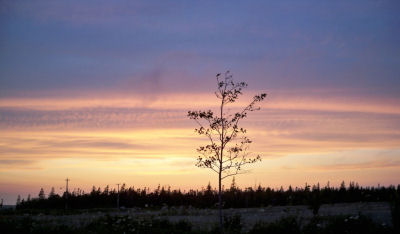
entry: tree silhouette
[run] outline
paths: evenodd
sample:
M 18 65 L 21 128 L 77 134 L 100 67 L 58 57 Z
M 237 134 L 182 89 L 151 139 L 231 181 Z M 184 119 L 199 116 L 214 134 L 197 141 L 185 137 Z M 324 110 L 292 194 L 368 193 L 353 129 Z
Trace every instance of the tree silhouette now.
M 211 110 L 205 111 L 188 111 L 188 117 L 196 121 L 199 127 L 194 130 L 200 135 L 206 136 L 209 140 L 209 144 L 200 147 L 196 150 L 200 155 L 196 164 L 199 168 L 206 168 L 210 169 L 218 174 L 218 178 L 219 188 L 218 192 L 219 202 L 219 220 L 221 232 L 223 231 L 222 214 L 221 181 L 228 177 L 243 173 L 242 168 L 247 164 L 251 164 L 261 160 L 260 156 L 252 157 L 248 151 L 249 145 L 252 141 L 245 136 L 246 129 L 239 127 L 239 123 L 242 119 L 246 118 L 248 113 L 261 109 L 255 105 L 265 99 L 266 94 L 255 95 L 252 101 L 240 111 L 233 114 L 226 111 L 225 107 L 230 104 L 234 103 L 242 93 L 242 89 L 248 86 L 245 82 L 234 83 L 231 73 L 228 70 L 221 79 L 221 74 L 216 74 L 217 84 L 217 89 L 215 93 L 216 97 L 220 100 L 219 110 L 215 113 Z
M 17 206 L 21 204 L 21 197 L 22 196 L 18 195 L 16 203 Z
M 316 205 L 321 204 L 349 203 L 358 202 L 381 202 L 385 201 L 393 204 L 392 214 L 399 225 L 399 209 L 400 186 L 376 187 L 363 187 L 359 186 L 343 188 L 335 187 L 328 185 L 319 189 L 319 185 L 309 186 L 307 183 L 305 187 L 290 187 L 286 191 L 282 187 L 278 189 L 262 187 L 260 183 L 258 187 L 241 189 L 232 181 L 230 188 L 222 191 L 222 199 L 224 202 L 224 208 L 241 208 L 273 206 L 298 205 L 314 205 L 309 202 L 317 201 Z M 147 188 L 139 189 L 141 188 L 127 187 L 120 191 L 120 205 L 125 207 L 158 208 L 165 206 L 174 207 L 181 206 L 201 208 L 213 208 L 218 199 L 218 190 L 213 189 L 209 183 L 205 188 L 198 190 L 191 189 L 183 192 L 178 189 L 173 190 L 160 188 L 152 191 Z M 105 196 L 102 190 L 95 187 L 91 193 L 71 193 L 68 201 L 69 208 L 74 209 L 107 208 L 115 208 L 116 193 L 112 192 Z M 16 209 L 20 210 L 45 209 L 65 209 L 65 198 L 57 194 L 53 196 L 48 196 L 44 199 L 35 198 L 27 200 L 18 198 Z
M 45 194 L 43 188 L 41 188 L 39 194 L 38 193 L 38 198 L 41 200 L 45 199 Z
M 49 198 L 52 197 L 54 197 L 56 195 L 54 187 L 52 187 L 50 193 L 49 194 Z

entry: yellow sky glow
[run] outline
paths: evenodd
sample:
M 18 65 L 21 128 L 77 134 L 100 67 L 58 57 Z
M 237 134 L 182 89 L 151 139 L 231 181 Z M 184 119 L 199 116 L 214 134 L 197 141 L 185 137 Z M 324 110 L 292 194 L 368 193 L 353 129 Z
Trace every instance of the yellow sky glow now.
M 45 99 L 0 99 L 0 108 L 3 112 L 0 124 L 0 191 L 4 194 L 22 193 L 18 186 L 29 188 L 20 195 L 31 193 L 35 195 L 42 186 L 49 192 L 51 186 L 62 188 L 66 177 L 70 177 L 73 188 L 82 188 L 87 191 L 94 185 L 102 187 L 122 182 L 140 187 L 154 187 L 160 184 L 185 189 L 203 187 L 210 181 L 215 186 L 215 176 L 212 172 L 194 167 L 197 154 L 195 148 L 208 142 L 194 133 L 195 123 L 186 117 L 187 110 L 207 109 L 216 107 L 216 98 L 208 94 L 205 99 L 200 95 L 179 94 L 160 97 L 149 103 L 141 98 L 105 98 Z M 324 101 L 308 97 L 299 99 L 277 95 L 262 104 L 262 111 L 252 113 L 242 122 L 254 144 L 250 146 L 253 153 L 262 155 L 263 161 L 251 167 L 251 173 L 236 178 L 240 186 L 253 186 L 256 182 L 266 186 L 302 186 L 305 182 L 338 183 L 343 180 L 354 180 L 367 185 L 398 183 L 394 178 L 400 178 L 400 161 L 398 156 L 400 152 L 400 109 L 397 103 L 386 101 L 328 99 Z M 246 96 L 237 105 L 243 104 L 251 96 Z M 230 111 L 237 110 L 235 106 Z

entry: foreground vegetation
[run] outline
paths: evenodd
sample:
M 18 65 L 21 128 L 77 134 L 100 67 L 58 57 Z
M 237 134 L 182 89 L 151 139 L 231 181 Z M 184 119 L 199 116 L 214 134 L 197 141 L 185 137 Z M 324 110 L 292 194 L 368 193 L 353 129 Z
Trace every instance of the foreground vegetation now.
M 98 218 L 85 225 L 78 226 L 63 224 L 57 224 L 42 220 L 41 221 L 30 216 L 25 217 L 5 216 L 1 217 L 0 222 L 2 233 L 106 233 L 204 233 L 219 233 L 219 228 L 216 223 L 211 227 L 195 228 L 190 222 L 183 220 L 172 222 L 158 217 L 138 218 L 134 218 L 128 215 L 116 216 L 105 215 L 107 216 Z M 240 215 L 234 215 L 236 216 L 224 217 L 224 229 L 226 233 L 247 233 L 251 234 L 262 233 L 294 233 L 299 234 L 318 233 L 322 234 L 347 233 L 361 233 L 365 234 L 372 233 L 381 233 L 385 234 L 398 233 L 395 227 L 384 224 L 377 224 L 367 217 L 362 215 L 346 216 L 321 217 L 317 216 L 308 221 L 302 219 L 294 216 L 286 217 L 274 222 L 258 222 L 248 230 L 244 230 Z

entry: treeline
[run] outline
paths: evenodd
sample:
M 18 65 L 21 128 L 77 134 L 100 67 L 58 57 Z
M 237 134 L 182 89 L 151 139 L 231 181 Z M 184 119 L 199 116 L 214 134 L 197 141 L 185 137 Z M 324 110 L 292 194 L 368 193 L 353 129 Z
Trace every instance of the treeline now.
M 205 188 L 200 190 L 191 190 L 182 192 L 181 190 L 172 190 L 168 187 L 159 187 L 151 192 L 148 188 L 139 189 L 141 188 L 127 187 L 125 184 L 121 186 L 119 193 L 114 189 L 110 190 L 108 186 L 102 189 L 94 187 L 90 193 L 86 193 L 79 189 L 67 194 L 65 192 L 61 196 L 55 193 L 53 188 L 47 198 L 41 188 L 38 198 L 18 199 L 16 209 L 62 209 L 66 208 L 75 209 L 102 208 L 110 208 L 117 207 L 118 199 L 120 207 L 141 207 L 188 206 L 199 208 L 215 208 L 218 201 L 218 192 L 209 185 Z M 356 182 L 350 182 L 347 187 L 343 181 L 340 187 L 332 187 L 328 184 L 321 188 L 319 184 L 311 186 L 307 184 L 303 187 L 299 187 L 284 189 L 283 188 L 277 189 L 259 186 L 256 188 L 250 188 L 242 189 L 238 188 L 233 180 L 230 188 L 223 190 L 222 197 L 224 204 L 224 208 L 236 208 L 259 207 L 274 205 L 308 205 L 317 212 L 320 205 L 327 204 L 353 202 L 366 202 L 391 201 L 398 200 L 400 196 L 400 185 L 396 186 L 361 187 Z

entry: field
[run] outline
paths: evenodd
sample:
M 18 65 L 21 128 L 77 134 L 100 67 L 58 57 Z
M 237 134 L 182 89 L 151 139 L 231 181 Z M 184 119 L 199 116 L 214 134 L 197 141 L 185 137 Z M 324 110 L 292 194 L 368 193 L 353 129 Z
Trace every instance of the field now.
M 209 233 L 215 231 L 217 226 L 217 209 L 197 209 L 189 207 L 164 207 L 160 209 L 143 209 L 135 208 L 118 210 L 114 209 L 98 209 L 71 211 L 67 214 L 57 210 L 41 212 L 36 210 L 34 214 L 27 212 L 23 213 L 3 212 L 1 224 L 3 230 L 14 232 L 19 230 L 12 229 L 20 226 L 20 231 L 24 232 L 39 233 L 57 231 L 62 233 L 75 232 L 89 232 L 98 233 L 106 230 L 118 233 L 148 233 L 145 228 L 155 228 L 159 231 L 151 229 L 153 233 L 166 233 L 170 230 L 177 233 Z M 271 206 L 259 208 L 224 209 L 226 228 L 238 233 L 254 233 L 255 227 L 282 222 L 289 221 L 300 227 L 316 222 L 315 227 L 323 227 L 329 224 L 329 220 L 340 219 L 342 223 L 355 222 L 365 226 L 366 219 L 368 224 L 389 232 L 392 226 L 390 204 L 383 202 L 373 202 L 369 203 L 344 203 L 328 205 L 321 205 L 317 220 L 309 208 L 305 206 Z

